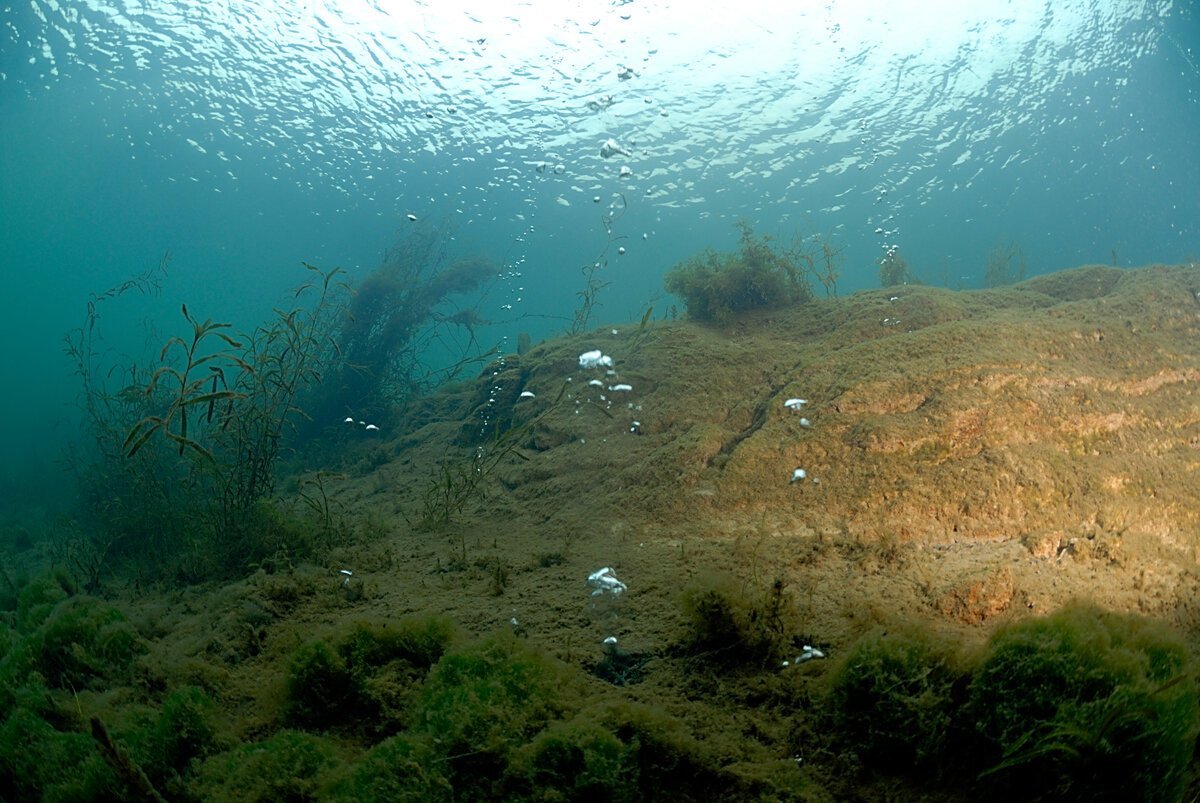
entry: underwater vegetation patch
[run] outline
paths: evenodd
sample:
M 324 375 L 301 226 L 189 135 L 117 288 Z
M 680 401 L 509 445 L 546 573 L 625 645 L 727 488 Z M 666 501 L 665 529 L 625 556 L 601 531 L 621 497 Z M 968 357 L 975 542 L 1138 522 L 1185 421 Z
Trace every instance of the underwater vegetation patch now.
M 770 239 L 764 236 L 756 237 L 748 224 L 743 221 L 737 224 L 740 234 L 738 253 L 721 253 L 709 250 L 676 265 L 667 272 L 664 281 L 665 288 L 684 302 L 689 317 L 698 321 L 726 324 L 737 314 L 751 310 L 783 307 L 812 300 L 814 295 L 807 276 L 814 271 L 814 259 L 797 238 L 790 246 L 772 246 Z M 837 283 L 835 274 L 826 286 L 831 289 Z M 836 257 L 837 251 L 825 251 Z
M 945 652 L 945 647 L 919 631 L 879 632 L 862 637 L 836 665 L 831 673 L 828 703 L 832 725 L 841 742 L 856 751 L 874 766 L 894 771 L 926 768 L 942 759 L 961 701 L 961 691 L 955 691 L 967 674 L 955 666 Z
M 1172 800 L 1180 798 L 1200 725 L 1195 666 L 1186 643 L 1167 627 L 1146 618 L 1103 611 L 1083 604 L 1073 604 L 1052 615 L 1023 621 L 1002 630 L 993 638 L 971 684 L 968 709 L 980 734 L 999 752 L 998 762 L 984 773 L 992 788 L 1030 800 Z
M 297 405 L 302 391 L 321 382 L 337 351 L 331 333 L 344 308 L 338 269 L 326 271 L 305 264 L 313 279 L 295 290 L 295 307 L 276 310 L 273 318 L 250 331 L 234 335 L 230 324 L 196 317 L 185 304 L 181 310 L 190 332 L 169 338 L 153 358 L 124 372 L 125 387 L 113 393 L 100 378 L 104 366 L 95 352 L 96 304 L 116 291 L 93 298 L 85 325 L 67 338 L 82 384 L 92 449 L 81 450 L 76 469 L 80 481 L 79 532 L 62 546 L 61 557 L 84 577 L 92 591 L 115 566 L 134 567 L 144 577 L 188 582 L 238 573 L 283 549 L 298 557 L 313 553 L 326 533 L 308 538 L 305 526 L 290 521 L 267 500 L 274 491 L 279 456 L 301 412 Z
M 256 803 L 277 803 L 281 801 L 314 801 L 326 798 L 337 778 L 336 771 L 342 768 L 343 762 L 333 744 L 324 737 L 296 730 L 283 730 L 262 741 L 241 745 L 232 750 L 211 757 L 202 764 L 190 789 L 197 798 L 216 801 L 246 801 Z
M 728 665 L 739 664 L 777 665 L 795 649 L 795 637 L 799 635 L 797 607 L 783 579 L 779 577 L 767 586 L 743 583 L 728 575 L 710 573 L 699 576 L 684 589 L 680 602 L 689 626 L 687 641 L 689 650 L 706 655 Z
M 448 619 L 430 616 L 412 618 L 389 624 L 359 622 L 348 632 L 336 638 L 314 640 L 299 647 L 289 660 L 287 680 L 288 696 L 286 716 L 294 724 L 317 728 L 336 728 L 386 734 L 398 730 L 413 690 L 445 652 L 455 635 L 455 629 Z

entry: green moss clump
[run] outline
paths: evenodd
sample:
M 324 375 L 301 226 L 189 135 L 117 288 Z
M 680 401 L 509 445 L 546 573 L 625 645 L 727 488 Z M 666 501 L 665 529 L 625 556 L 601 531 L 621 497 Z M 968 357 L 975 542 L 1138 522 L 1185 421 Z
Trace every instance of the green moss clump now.
M 877 767 L 894 771 L 909 768 L 927 768 L 942 757 L 948 735 L 953 727 L 959 703 L 956 688 L 966 673 L 955 667 L 942 648 L 925 635 L 915 632 L 882 632 L 866 636 L 856 643 L 831 672 L 829 701 L 833 727 L 841 741 Z
M 728 664 L 745 663 L 764 664 L 781 660 L 791 648 L 791 637 L 798 628 L 794 605 L 782 579 L 776 579 L 767 589 L 748 588 L 730 576 L 719 574 L 707 574 L 699 577 L 686 587 L 681 598 L 682 608 L 690 626 L 688 640 L 692 650 L 708 653 Z
M 135 657 L 145 652 L 146 648 L 136 631 L 119 611 L 94 599 L 77 597 L 59 603 L 41 626 L 26 640 L 33 660 L 33 668 L 43 676 L 49 685 L 61 688 L 86 686 L 94 678 L 113 678 L 128 672 Z
M 785 249 L 772 248 L 767 237 L 755 237 L 748 223 L 739 222 L 740 248 L 737 254 L 719 253 L 709 250 L 673 267 L 665 276 L 666 290 L 684 301 L 689 317 L 703 322 L 728 323 L 736 314 L 755 309 L 779 308 L 809 301 L 814 297 L 806 274 L 812 271 L 812 257 L 796 246 Z
M 999 762 L 984 774 L 989 790 L 1027 800 L 1179 800 L 1200 725 L 1200 709 L 1190 653 L 1182 639 L 1163 625 L 1135 616 L 1114 614 L 1086 605 L 1072 605 L 1053 615 L 1017 623 L 994 636 L 971 684 L 969 707 L 980 734 L 994 746 Z
M 289 663 L 287 717 L 298 725 L 321 728 L 341 727 L 383 733 L 396 732 L 413 689 L 445 651 L 455 634 L 454 626 L 443 617 L 414 617 L 391 624 L 359 623 L 344 635 L 332 640 L 318 640 L 299 647 Z
M 378 667 L 397 660 L 402 660 L 422 669 L 428 669 L 440 659 L 455 636 L 455 628 L 448 618 L 435 616 L 414 617 L 389 624 L 359 623 L 343 641 L 341 650 L 349 663 L 354 666 Z
M 101 757 L 91 736 L 87 733 L 58 730 L 43 717 L 40 711 L 21 705 L 10 711 L 0 727 L 0 796 L 7 800 L 127 800 L 126 788 L 112 769 Z
M 317 736 L 292 730 L 284 730 L 261 742 L 242 745 L 232 750 L 212 756 L 204 761 L 190 790 L 195 798 L 210 801 L 238 801 L 242 803 L 277 803 L 281 801 L 313 801 L 325 798 L 335 779 L 341 763 L 331 744 Z
M 553 797 L 546 796 L 541 799 L 572 800 L 609 800 L 620 799 L 628 777 L 622 770 L 626 747 L 609 729 L 582 717 L 571 720 L 554 722 L 514 754 L 509 776 L 518 778 L 526 792 L 553 790 Z
M 16 612 L 16 627 L 19 631 L 27 633 L 37 628 L 50 614 L 56 605 L 76 593 L 74 586 L 66 576 L 60 573 L 47 573 L 35 579 L 23 587 L 18 594 Z
M 444 765 L 427 741 L 400 734 L 387 739 L 374 747 L 357 764 L 350 778 L 339 786 L 333 798 L 339 801 L 394 803 L 447 803 L 454 799 L 453 790 L 441 770 Z
M 325 727 L 352 720 L 359 713 L 363 703 L 360 697 L 361 690 L 356 679 L 340 654 L 323 640 L 302 645 L 291 658 L 288 677 L 288 718 L 298 724 L 315 727 Z
M 185 774 L 192 761 L 208 754 L 214 749 L 217 739 L 213 722 L 215 703 L 204 690 L 194 686 L 184 686 L 171 692 L 163 702 L 161 710 L 151 729 L 149 741 L 150 759 L 144 768 L 155 778 L 166 780 Z
M 64 689 L 84 689 L 100 679 L 115 680 L 128 675 L 135 659 L 147 649 L 135 630 L 118 610 L 95 599 L 84 597 L 69 597 L 52 579 L 34 582 L 22 592 L 22 603 L 18 614 L 19 628 L 8 636 L 9 644 L 0 660 L 0 711 L 13 705 L 20 689 L 29 684 Z
M 473 645 L 446 654 L 435 666 L 419 692 L 412 717 L 412 735 L 434 743 L 447 768 L 447 775 L 459 796 L 474 799 L 492 798 L 510 760 L 511 752 L 527 742 L 545 726 L 576 705 L 571 677 L 560 663 L 530 649 L 506 631 Z

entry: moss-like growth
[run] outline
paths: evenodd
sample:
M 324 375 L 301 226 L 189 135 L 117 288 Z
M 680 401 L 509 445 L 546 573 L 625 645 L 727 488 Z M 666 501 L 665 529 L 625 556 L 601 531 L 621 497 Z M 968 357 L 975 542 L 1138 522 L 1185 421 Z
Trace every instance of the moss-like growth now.
M 877 261 L 879 268 L 880 286 L 886 288 L 910 283 L 913 279 L 907 263 L 899 253 L 897 246 L 890 246 Z
M 395 660 L 402 660 L 422 669 L 428 669 L 440 659 L 455 636 L 455 628 L 448 618 L 437 616 L 413 617 L 389 624 L 380 624 L 364 622 L 357 624 L 342 643 L 343 652 L 350 665 L 378 667 Z
M 150 755 L 145 767 L 155 781 L 170 781 L 185 774 L 191 762 L 210 753 L 216 745 L 216 733 L 213 721 L 216 705 L 206 692 L 196 686 L 185 686 L 171 692 L 163 702 L 161 710 L 150 731 L 149 740 Z
M 494 784 L 509 763 L 510 752 L 527 742 L 551 721 L 558 718 L 575 703 L 570 676 L 561 664 L 528 648 L 505 631 L 475 645 L 446 654 L 434 668 L 419 693 L 413 717 L 413 735 L 434 740 L 447 765 L 449 778 L 459 794 L 483 799 L 494 796 Z
M 314 727 L 325 727 L 351 721 L 360 713 L 363 703 L 359 684 L 340 654 L 323 640 L 302 645 L 291 658 L 288 677 L 288 715 L 290 720 L 302 725 Z
M 574 800 L 614 800 L 623 797 L 620 793 L 628 784 L 628 776 L 622 772 L 626 747 L 610 730 L 589 719 L 577 718 L 573 720 L 554 722 L 514 754 L 510 773 L 531 796 L 534 790 L 553 790 L 553 797 L 546 795 L 539 799 Z
M 982 735 L 996 748 L 997 763 L 986 775 L 987 787 L 998 795 L 1029 800 L 1179 800 L 1200 723 L 1192 660 L 1185 642 L 1163 625 L 1139 617 L 1110 613 L 1085 605 L 1072 605 L 1051 616 L 1023 621 L 996 634 L 970 688 L 970 710 Z
M 719 760 L 687 731 L 683 724 L 660 709 L 638 704 L 609 702 L 589 707 L 570 719 L 554 721 L 529 742 L 512 753 L 504 790 L 516 799 L 555 801 L 603 800 L 608 801 L 750 799 L 749 791 L 739 780 L 718 770 Z
M 18 616 L 21 625 L 18 632 L 9 636 L 10 644 L 0 660 L 0 710 L 12 704 L 20 688 L 30 683 L 56 688 L 82 689 L 99 679 L 117 679 L 128 674 L 134 660 L 147 649 L 136 631 L 119 611 L 97 600 L 86 597 L 68 597 L 55 602 L 61 592 L 53 593 L 54 583 L 38 582 L 29 586 L 22 595 L 23 603 Z
M 341 762 L 330 743 L 314 735 L 285 729 L 264 741 L 240 746 L 230 751 L 212 756 L 203 763 L 190 791 L 196 798 L 211 801 L 237 801 L 245 803 L 277 803 L 281 801 L 314 801 L 325 798 L 334 781 Z
M 794 605 L 782 579 L 777 579 L 767 588 L 749 587 L 727 575 L 707 574 L 696 579 L 685 588 L 681 600 L 683 610 L 690 626 L 688 640 L 690 649 L 711 654 L 727 664 L 745 663 L 762 664 L 781 660 L 792 647 L 792 637 L 798 630 Z
M 449 782 L 442 773 L 444 765 L 427 741 L 400 734 L 384 741 L 374 747 L 357 764 L 350 778 L 338 787 L 333 799 L 365 803 L 444 803 L 455 799 Z
M 839 738 L 874 766 L 894 771 L 909 768 L 927 768 L 941 756 L 955 719 L 959 702 L 956 688 L 966 673 L 956 667 L 941 647 L 924 634 L 916 632 L 880 632 L 861 638 L 831 672 L 829 702 L 833 727 Z
M 17 596 L 16 616 L 15 623 L 18 630 L 26 633 L 31 632 L 47 618 L 56 605 L 76 593 L 74 585 L 64 573 L 48 573 L 36 578 L 21 588 Z
M 21 704 L 11 711 L 0 726 L 0 796 L 7 800 L 123 800 L 128 798 L 124 785 L 113 770 L 101 757 L 91 736 L 85 733 L 58 730 L 38 713 Z
M 29 636 L 26 641 L 34 669 L 52 686 L 62 688 L 86 686 L 93 679 L 102 677 L 113 678 L 128 672 L 135 657 L 145 652 L 145 646 L 133 627 L 119 611 L 96 600 L 75 596 L 58 604 L 39 629 Z
M 673 267 L 665 276 L 666 290 L 682 299 L 691 318 L 704 322 L 727 323 L 737 314 L 750 310 L 784 307 L 811 300 L 814 295 L 806 277 L 813 269 L 813 258 L 797 245 L 787 248 L 773 248 L 768 237 L 755 237 L 748 224 L 740 221 L 740 250 L 737 254 L 707 251 Z
M 289 662 L 287 715 L 291 721 L 304 726 L 323 728 L 340 727 L 378 732 L 394 732 L 416 684 L 442 655 L 455 635 L 452 623 L 441 617 L 415 617 L 392 624 L 359 623 L 339 638 L 309 642 L 298 649 Z

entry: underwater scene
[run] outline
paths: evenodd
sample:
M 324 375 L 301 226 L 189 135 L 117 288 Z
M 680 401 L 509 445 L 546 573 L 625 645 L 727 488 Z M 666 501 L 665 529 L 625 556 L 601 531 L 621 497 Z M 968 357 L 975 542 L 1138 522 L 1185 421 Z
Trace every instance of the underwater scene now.
M 0 801 L 1194 801 L 1200 796 L 1200 10 L 1191 0 L 752 0 L 735 4 L 696 0 L 27 0 L 0 3 L 0 309 L 7 375 L 0 403 Z

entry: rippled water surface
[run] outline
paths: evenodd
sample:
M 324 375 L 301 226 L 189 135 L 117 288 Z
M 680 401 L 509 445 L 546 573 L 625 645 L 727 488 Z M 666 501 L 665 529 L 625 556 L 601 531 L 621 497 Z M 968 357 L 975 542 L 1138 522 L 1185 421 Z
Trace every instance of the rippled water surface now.
M 23 343 L 16 374 L 30 377 L 28 395 L 7 401 L 7 422 L 35 407 L 39 427 L 7 423 L 13 443 L 69 423 L 70 379 L 57 352 L 61 333 L 78 322 L 87 297 L 173 250 L 173 279 L 162 299 L 164 321 L 181 298 L 233 314 L 261 312 L 293 281 L 299 259 L 344 265 L 357 277 L 369 270 L 409 217 L 455 221 L 459 237 L 503 260 L 508 271 L 494 302 L 496 338 L 560 332 L 577 301 L 581 269 L 620 242 L 626 253 L 605 262 L 601 317 L 628 321 L 661 296 L 661 276 L 673 264 L 707 246 L 729 248 L 739 219 L 776 236 L 821 233 L 845 247 L 844 290 L 874 285 L 879 254 L 897 246 L 923 280 L 976 288 L 988 249 L 1017 242 L 1035 273 L 1091 262 L 1179 261 L 1200 251 L 1200 25 L 1191 4 L 1161 0 L 927 0 L 742 3 L 550 0 L 511 2 L 29 0 L 0 7 L 1 261 L 11 286 L 3 303 L 5 340 Z

